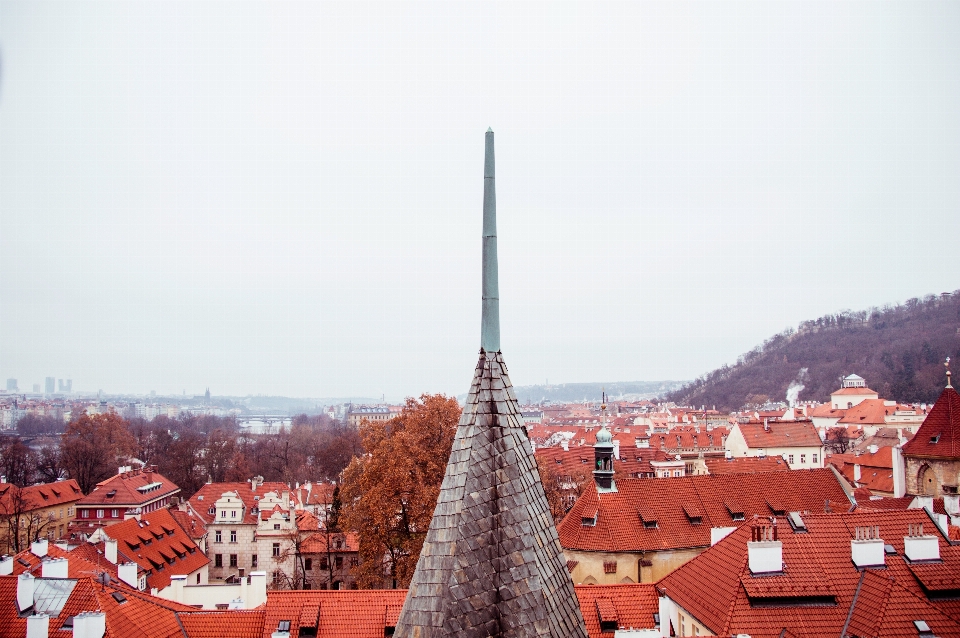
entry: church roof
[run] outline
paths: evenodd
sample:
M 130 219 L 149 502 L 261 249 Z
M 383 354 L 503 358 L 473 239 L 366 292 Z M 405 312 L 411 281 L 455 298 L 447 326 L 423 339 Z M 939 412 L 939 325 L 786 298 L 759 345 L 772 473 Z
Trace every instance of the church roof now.
M 587 637 L 587 631 L 536 466 L 535 458 L 500 349 L 494 181 L 493 131 L 486 132 L 483 243 L 483 306 L 480 355 L 454 440 L 434 514 L 394 634 L 398 638 L 438 638 L 443 635 L 470 638 L 513 636 Z
M 913 438 L 903 446 L 903 455 L 941 458 L 960 458 L 960 396 L 953 387 L 947 387 L 943 391 Z

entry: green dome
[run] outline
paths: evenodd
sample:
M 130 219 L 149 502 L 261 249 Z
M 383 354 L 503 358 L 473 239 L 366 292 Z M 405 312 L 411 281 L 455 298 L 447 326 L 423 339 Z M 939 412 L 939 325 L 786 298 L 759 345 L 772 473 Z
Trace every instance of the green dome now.
M 612 435 L 610 431 L 604 425 L 597 434 L 596 437 L 596 441 L 598 444 L 603 443 L 609 444 L 612 440 Z

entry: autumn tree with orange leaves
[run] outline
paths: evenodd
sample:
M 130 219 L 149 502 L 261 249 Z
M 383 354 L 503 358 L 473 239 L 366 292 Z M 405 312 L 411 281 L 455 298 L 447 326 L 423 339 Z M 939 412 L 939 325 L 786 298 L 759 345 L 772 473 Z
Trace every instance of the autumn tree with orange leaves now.
M 76 419 L 70 422 L 61 438 L 61 463 L 71 478 L 75 478 L 84 494 L 88 494 L 97 483 L 108 478 L 117 472 L 118 467 L 126 463 L 137 451 L 137 443 L 130 431 L 128 422 L 114 412 L 90 416 L 84 412 Z
M 358 585 L 363 588 L 381 588 L 386 583 L 393 587 L 408 587 L 433 515 L 461 412 L 458 402 L 449 396 L 424 394 L 418 399 L 408 398 L 400 415 L 386 422 L 363 421 L 360 426 L 360 438 L 366 454 L 354 458 L 344 472 L 341 492 L 344 510 L 343 528 L 357 531 L 359 539 L 360 565 L 353 570 Z

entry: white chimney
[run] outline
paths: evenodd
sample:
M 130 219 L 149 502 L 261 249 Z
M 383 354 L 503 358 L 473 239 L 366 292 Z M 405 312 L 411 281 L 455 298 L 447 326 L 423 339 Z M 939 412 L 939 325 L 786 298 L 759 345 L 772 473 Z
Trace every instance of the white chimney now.
M 879 526 L 855 527 L 855 539 L 851 539 L 851 554 L 852 562 L 859 568 L 885 566 L 885 555 L 884 542 L 880 537 Z
M 31 552 L 36 556 L 41 558 L 46 556 L 48 552 L 48 540 L 43 539 L 31 543 Z
M 74 617 L 74 623 L 73 638 L 103 638 L 105 631 L 105 614 L 102 612 L 83 612 Z
M 566 438 L 561 441 L 561 446 L 564 451 L 569 451 L 569 442 Z
M 900 447 L 894 447 L 891 452 L 892 456 L 892 468 L 894 492 L 893 496 L 899 498 L 905 496 L 905 466 L 902 452 Z
M 873 444 L 867 447 L 870 454 L 877 454 L 879 450 L 879 446 L 875 444 Z
M 5 555 L 0 558 L 0 576 L 8 575 L 12 575 L 13 571 L 13 564 L 14 556 Z
M 170 584 L 172 596 L 172 600 L 179 603 L 184 603 L 184 589 L 187 577 L 186 575 L 171 575 L 170 580 Z
M 939 542 L 936 535 L 924 535 L 923 528 L 923 523 L 917 524 L 910 524 L 908 528 L 908 535 L 904 537 L 904 551 L 905 555 L 910 562 L 940 560 Z
M 861 466 L 858 464 L 854 464 L 854 481 L 860 481 L 861 479 Z
M 139 584 L 137 575 L 138 569 L 138 565 L 135 563 L 129 562 L 131 563 L 122 563 L 117 566 L 119 579 L 135 589 L 139 589 Z
M 19 611 L 23 611 L 33 606 L 34 602 L 35 582 L 35 578 L 27 572 L 19 575 L 18 579 L 17 596 L 17 603 Z
M 619 460 L 620 458 L 620 441 L 615 439 L 612 442 L 614 450 L 613 453 L 614 453 L 614 457 Z
M 711 530 L 711 546 L 714 545 L 721 540 L 737 529 L 737 527 L 712 527 Z
M 112 564 L 117 564 L 118 557 L 117 540 L 111 538 L 107 538 L 104 543 L 104 554 L 106 559 Z
M 247 590 L 248 598 L 246 601 L 247 609 L 253 609 L 266 602 L 267 598 L 266 589 L 266 571 L 258 571 L 250 573 L 250 585 Z
M 44 613 L 27 616 L 27 623 L 26 638 L 48 638 L 49 632 L 49 616 Z
M 752 539 L 748 544 L 748 558 L 749 568 L 752 574 L 759 574 L 781 572 L 783 568 L 782 553 L 782 542 L 778 540 L 777 526 L 753 526 L 752 531 Z
M 41 573 L 43 578 L 68 578 L 68 560 L 65 558 L 50 558 L 42 562 Z
M 952 517 L 956 517 L 960 516 L 960 495 L 956 494 L 945 494 L 943 497 L 943 501 L 945 512 Z

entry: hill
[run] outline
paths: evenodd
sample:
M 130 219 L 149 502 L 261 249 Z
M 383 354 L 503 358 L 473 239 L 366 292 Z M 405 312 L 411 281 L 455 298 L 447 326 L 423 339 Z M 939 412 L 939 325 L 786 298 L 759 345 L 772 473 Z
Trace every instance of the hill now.
M 791 386 L 791 395 L 803 400 L 827 401 L 831 392 L 838 388 L 840 377 L 853 373 L 862 376 L 881 397 L 904 402 L 933 402 L 942 390 L 945 379 L 944 360 L 948 355 L 960 368 L 960 291 L 910 300 L 904 304 L 855 312 L 847 311 L 801 323 L 797 331 L 790 329 L 774 336 L 744 355 L 732 366 L 725 365 L 665 395 L 666 400 L 685 405 L 715 406 L 724 412 L 768 401 L 784 401 Z

